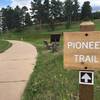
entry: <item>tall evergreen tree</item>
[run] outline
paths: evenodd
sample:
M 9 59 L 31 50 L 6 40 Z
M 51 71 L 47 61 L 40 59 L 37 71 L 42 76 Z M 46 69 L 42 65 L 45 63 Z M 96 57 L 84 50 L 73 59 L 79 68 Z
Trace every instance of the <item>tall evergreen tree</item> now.
M 43 22 L 43 10 L 44 8 L 43 7 L 42 0 L 33 0 L 33 2 L 31 2 L 31 6 L 32 14 L 34 19 L 34 23 L 37 24 L 41 25 L 40 26 L 40 28 L 41 30 L 41 26 Z
M 23 6 L 21 10 L 22 10 L 22 27 L 26 26 L 25 25 L 25 17 L 27 13 L 28 9 L 26 6 Z
M 48 24 L 49 22 L 49 17 L 50 13 L 49 10 L 50 12 L 50 7 L 49 0 L 44 0 L 43 6 L 44 10 L 43 9 L 44 16 L 43 21 L 44 19 L 44 23 Z
M 78 17 L 79 13 L 79 6 L 80 8 L 78 0 L 73 0 L 73 20 L 76 21 L 79 19 L 79 15 Z
M 10 7 L 9 6 L 4 10 L 3 14 L 4 16 L 4 20 L 8 29 L 9 31 L 9 29 L 13 29 L 15 26 L 14 22 L 15 22 L 14 10 Z
M 81 20 L 91 20 L 92 18 L 92 6 L 91 8 L 90 3 L 91 2 L 88 1 L 84 2 L 84 3 L 81 10 Z
M 7 9 L 3 8 L 1 9 L 2 13 L 2 31 L 5 32 L 7 31 L 7 22 L 6 17 Z
M 50 12 L 50 16 L 54 21 L 55 22 L 59 22 L 59 19 L 62 18 L 63 14 L 63 5 L 61 1 L 57 0 L 51 0 L 51 7 Z
M 29 13 L 26 13 L 25 18 L 25 25 L 27 26 L 31 26 L 32 24 L 31 18 Z
M 66 0 L 65 3 L 64 7 L 64 11 L 66 23 L 66 28 L 69 28 L 71 24 L 72 20 L 73 10 L 73 0 Z
M 9 6 L 6 8 L 2 9 L 3 13 L 3 25 L 4 31 L 6 29 L 11 30 L 12 29 L 21 30 L 22 26 L 22 12 L 20 8 L 19 7 L 18 5 L 15 9 L 13 9 Z
M 19 7 L 20 6 L 16 6 L 16 8 L 14 10 L 14 25 L 17 31 L 20 31 L 22 28 L 22 20 L 23 16 L 22 11 Z
M 51 0 L 50 9 L 50 17 L 49 15 L 50 19 L 49 17 L 50 21 L 49 24 L 50 22 L 50 26 L 52 29 L 53 31 L 55 28 L 55 24 L 59 22 L 60 22 L 61 18 L 62 20 L 63 12 L 63 5 L 61 1 L 57 0 Z
M 22 7 L 22 12 L 25 13 L 28 11 L 28 8 L 25 6 Z

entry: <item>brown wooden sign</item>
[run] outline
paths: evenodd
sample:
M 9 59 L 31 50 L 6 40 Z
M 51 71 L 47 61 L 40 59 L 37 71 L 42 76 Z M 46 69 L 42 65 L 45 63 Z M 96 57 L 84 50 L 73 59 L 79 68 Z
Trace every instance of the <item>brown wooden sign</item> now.
M 95 32 L 91 31 L 93 32 L 65 32 L 64 35 L 64 65 L 65 69 L 69 69 L 82 70 L 86 69 L 93 70 L 100 70 L 100 32 Z

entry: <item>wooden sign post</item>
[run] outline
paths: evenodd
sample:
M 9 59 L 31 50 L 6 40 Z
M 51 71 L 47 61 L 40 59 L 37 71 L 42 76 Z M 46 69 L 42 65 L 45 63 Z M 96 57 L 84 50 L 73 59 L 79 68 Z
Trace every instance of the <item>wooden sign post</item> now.
M 93 22 L 89 21 L 84 21 L 86 22 L 82 22 L 80 25 L 80 31 L 84 31 L 82 32 L 86 31 L 84 32 L 89 31 L 95 31 L 95 24 Z
M 64 67 L 65 69 L 69 69 L 80 70 L 79 73 L 79 83 L 80 87 L 79 92 L 79 100 L 93 100 L 94 84 L 94 70 L 100 70 L 100 32 L 93 31 L 95 30 L 95 26 L 94 23 L 90 22 L 85 22 L 81 24 L 80 23 L 80 28 L 81 32 L 64 32 Z
M 94 96 L 93 97 L 94 91 L 94 81 L 93 84 L 88 84 L 88 81 L 87 84 L 81 84 L 80 82 L 79 86 L 80 84 L 79 88 L 80 86 L 79 93 L 79 100 L 93 100 Z M 84 22 L 80 24 L 80 31 L 94 31 L 95 29 L 95 24 L 92 22 Z M 91 80 L 95 81 L 94 80 L 94 74 L 91 78 Z M 94 33 L 94 35 L 95 35 L 95 34 Z M 93 72 L 93 71 L 92 70 L 92 72 Z M 80 77 L 79 76 L 79 78 L 80 78 Z M 92 78 L 93 78 L 93 79 L 92 80 Z
M 93 93 L 94 87 L 93 89 L 94 81 L 94 72 L 92 71 L 80 71 L 79 74 L 79 82 L 80 86 L 79 95 L 79 100 L 93 100 Z

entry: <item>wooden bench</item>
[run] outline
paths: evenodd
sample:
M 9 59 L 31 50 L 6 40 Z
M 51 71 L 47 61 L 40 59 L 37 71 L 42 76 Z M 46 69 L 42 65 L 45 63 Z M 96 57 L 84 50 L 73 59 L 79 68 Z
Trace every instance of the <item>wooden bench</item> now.
M 45 40 L 43 41 L 46 48 L 46 49 L 51 50 L 52 48 L 52 44 L 51 44 L 47 42 L 49 41 Z
M 46 48 L 46 49 L 51 50 L 53 51 L 51 52 L 56 52 L 59 45 L 60 39 L 61 34 L 51 34 L 50 37 L 50 43 L 46 40 L 43 41 Z

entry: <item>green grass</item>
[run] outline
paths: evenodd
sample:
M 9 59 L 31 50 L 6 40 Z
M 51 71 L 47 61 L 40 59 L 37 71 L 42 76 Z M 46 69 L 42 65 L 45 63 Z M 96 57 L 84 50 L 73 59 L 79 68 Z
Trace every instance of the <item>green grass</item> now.
M 61 49 L 56 53 L 52 53 L 49 51 L 44 49 L 43 42 L 43 40 L 46 38 L 47 40 L 49 36 L 47 37 L 44 36 L 45 33 L 46 34 L 51 34 L 49 33 L 45 32 L 40 34 L 44 35 L 41 38 L 37 36 L 37 38 L 33 40 L 30 40 L 30 42 L 36 46 L 39 54 L 38 55 L 37 65 L 35 67 L 34 71 L 31 76 L 28 83 L 26 88 L 22 97 L 22 100 L 73 100 L 73 99 L 76 95 L 77 98 L 75 100 L 78 100 L 79 88 L 78 75 L 78 71 L 68 70 L 64 70 L 63 65 L 63 48 L 61 45 Z M 99 96 L 100 90 L 100 72 L 95 72 L 95 78 L 94 95 L 94 100 L 100 100 L 100 94 Z M 55 32 L 69 31 L 79 31 L 79 26 L 77 23 L 76 25 L 74 24 L 70 29 L 66 30 L 63 29 L 65 28 L 58 27 L 58 30 L 54 32 L 57 33 Z M 96 29 L 96 30 L 100 30 L 98 21 L 95 21 L 96 24 L 97 22 Z M 72 98 L 71 96 L 72 94 Z M 60 28 L 62 29 L 59 29 Z
M 65 27 L 64 23 L 60 24 L 61 25 L 57 25 L 56 24 L 55 29 L 54 31 L 47 30 L 49 29 L 43 26 L 41 30 L 37 29 L 39 30 L 36 30 L 35 26 L 28 27 L 23 31 L 24 33 L 33 34 L 39 34 L 37 35 L 42 34 L 48 34 L 61 32 L 68 31 L 79 31 L 79 23 L 74 22 L 74 24 L 73 22 L 71 28 L 67 29 Z
M 78 71 L 68 70 L 64 70 L 63 65 L 63 39 L 62 37 L 60 48 L 58 52 L 56 53 L 52 53 L 44 48 L 43 41 L 45 39 L 49 41 L 49 38 L 51 33 L 55 33 L 67 31 L 79 31 L 79 23 L 77 24 L 74 23 L 71 27 L 70 29 L 65 29 L 64 25 L 56 27 L 56 30 L 52 32 L 47 32 L 49 31 L 42 29 L 44 30 L 38 31 L 34 30 L 34 27 L 31 27 L 24 30 L 24 32 L 18 33 L 8 33 L 3 35 L 2 38 L 7 39 L 15 39 L 19 40 L 22 38 L 26 41 L 36 46 L 38 51 L 38 56 L 37 63 L 33 72 L 30 77 L 29 81 L 22 97 L 22 100 L 77 100 L 79 99 L 74 99 L 75 96 L 78 97 L 79 91 L 78 75 Z M 100 72 L 95 72 L 95 78 L 94 95 L 94 100 L 100 100 Z M 97 20 L 95 21 L 96 25 L 96 30 L 99 31 L 100 31 L 100 20 Z
M 26 88 L 24 94 L 22 98 L 22 100 L 70 100 L 70 96 L 71 94 L 75 95 L 78 94 L 78 75 L 77 71 L 68 71 L 64 70 L 63 65 L 63 55 L 62 46 L 60 47 L 59 52 L 55 53 L 52 53 L 52 52 L 45 49 L 42 42 L 42 39 L 33 42 L 34 46 L 35 44 L 37 48 L 39 55 L 38 53 L 38 58 L 37 65 L 35 67 L 34 71 L 31 76 Z
M 63 65 L 63 55 L 62 44 L 61 46 L 58 52 L 56 53 L 52 53 L 44 48 L 43 41 L 44 37 L 43 39 L 41 38 L 37 39 L 32 41 L 29 41 L 36 46 L 39 54 L 38 55 L 37 65 L 35 67 L 34 71 L 31 76 L 28 83 L 26 88 L 22 97 L 22 100 L 73 100 L 74 97 L 76 97 L 78 98 L 74 100 L 78 100 L 79 88 L 78 75 L 78 71 L 70 70 L 64 70 Z M 100 90 L 100 72 L 95 72 L 95 78 L 94 95 L 95 100 L 100 100 L 100 94 L 99 96 Z M 62 43 L 62 41 L 61 40 L 61 45 Z
M 96 30 L 99 31 L 100 31 L 100 19 L 93 21 L 95 22 Z
M 7 42 L 9 41 L 0 40 L 0 53 L 4 52 L 6 50 L 10 47 L 11 47 L 11 43 Z

